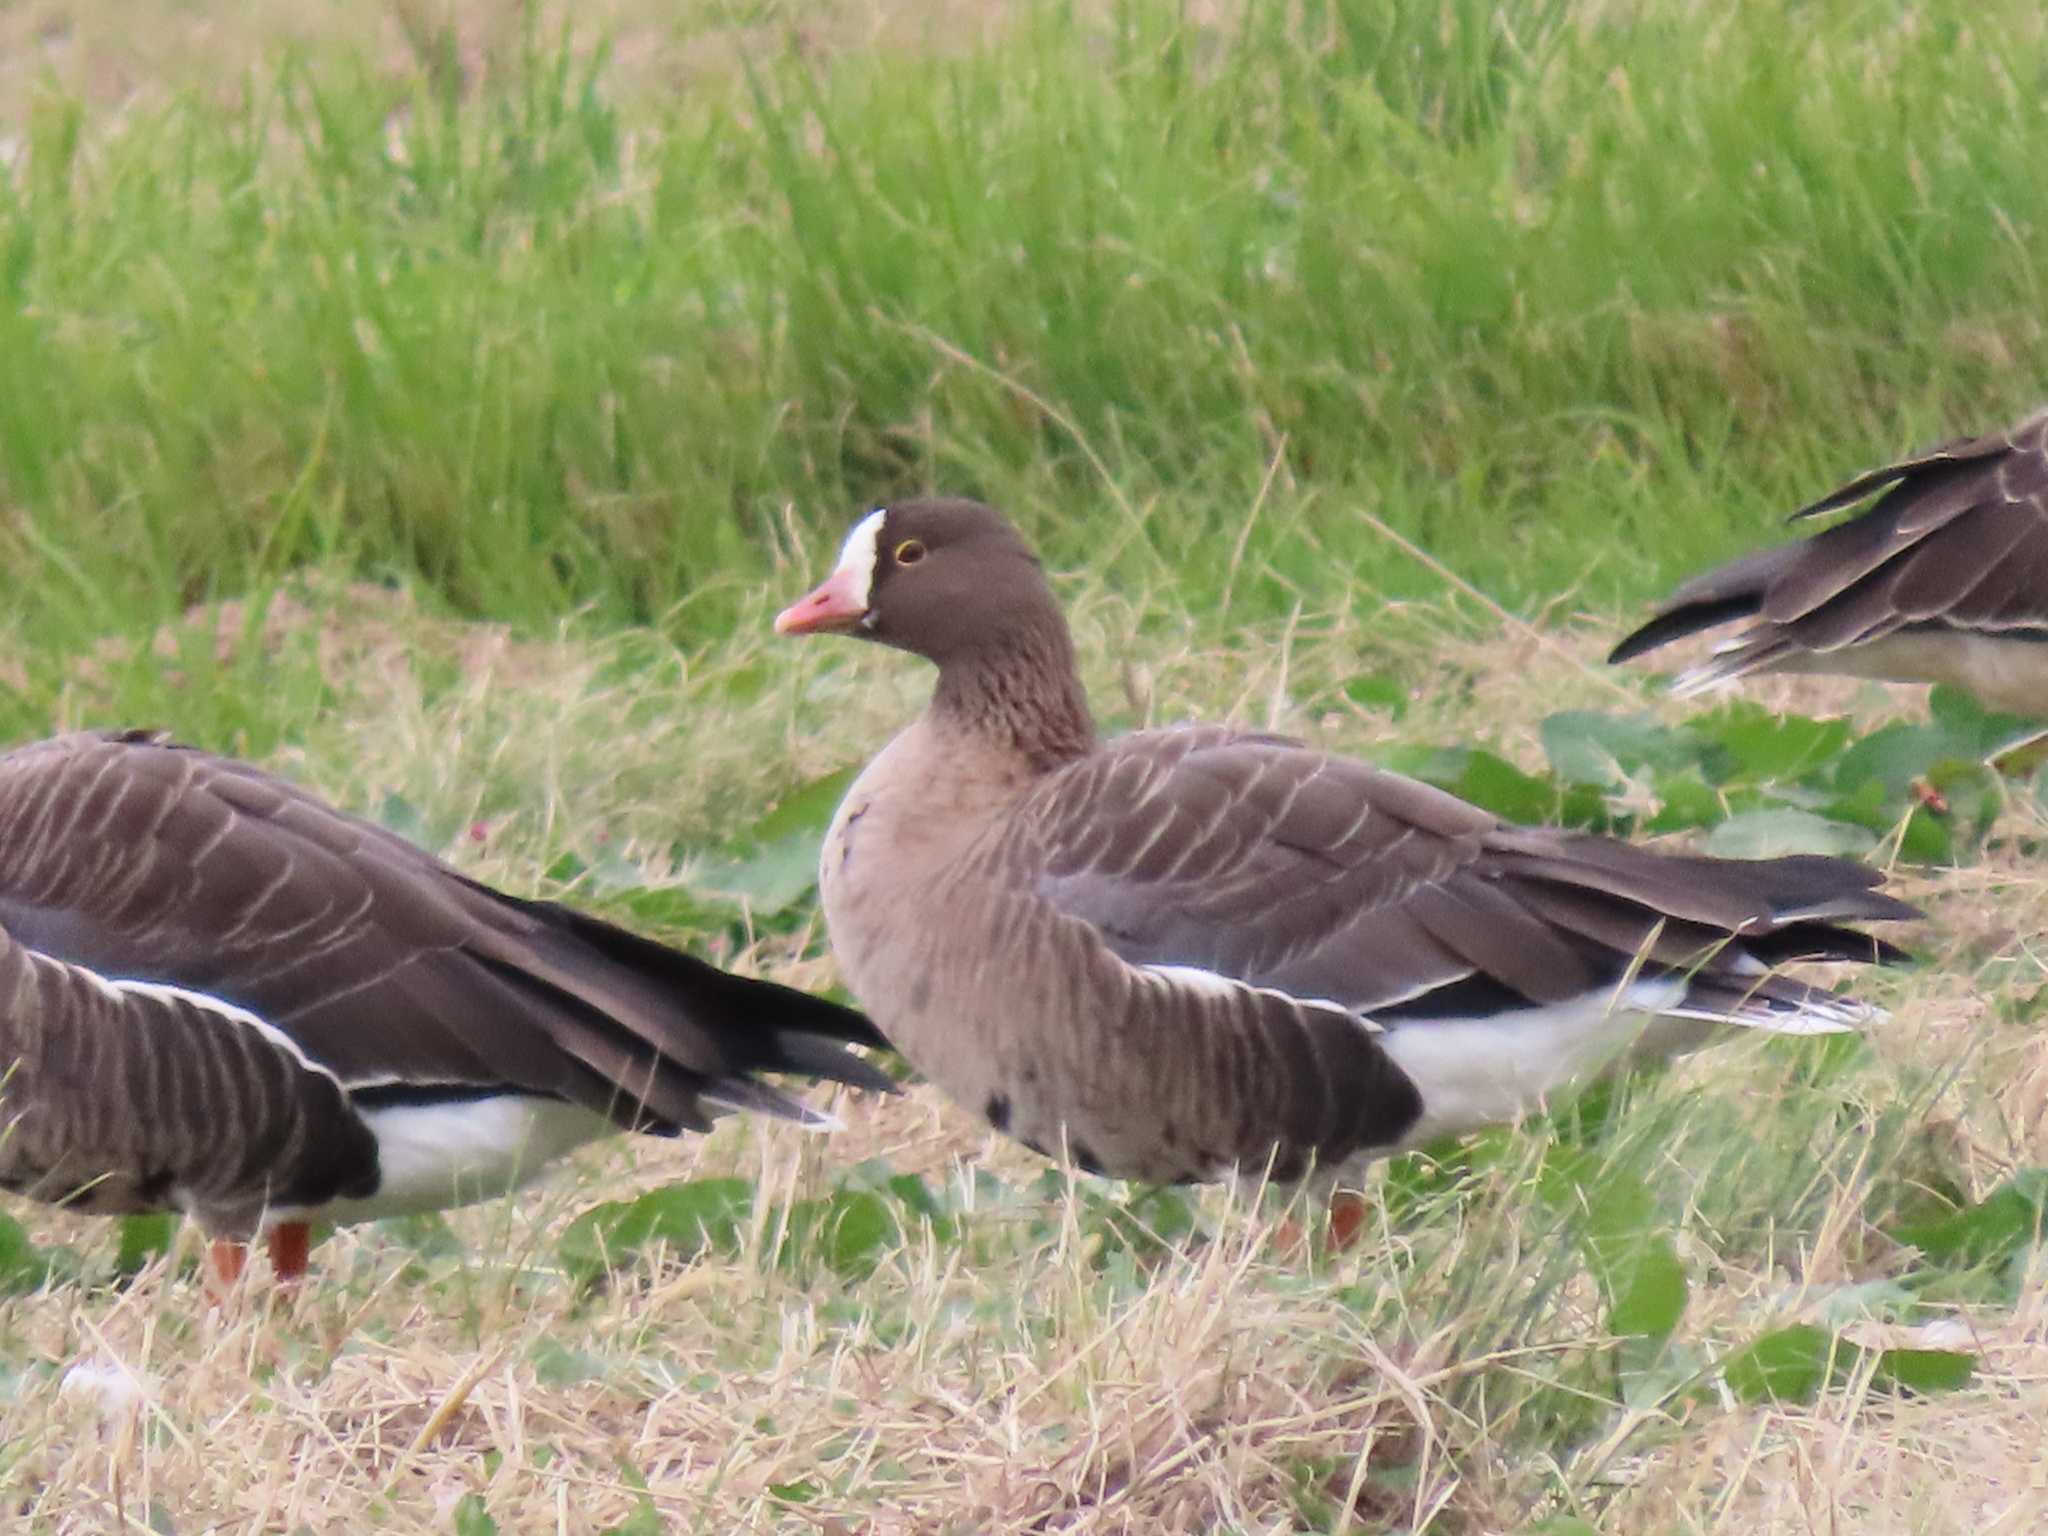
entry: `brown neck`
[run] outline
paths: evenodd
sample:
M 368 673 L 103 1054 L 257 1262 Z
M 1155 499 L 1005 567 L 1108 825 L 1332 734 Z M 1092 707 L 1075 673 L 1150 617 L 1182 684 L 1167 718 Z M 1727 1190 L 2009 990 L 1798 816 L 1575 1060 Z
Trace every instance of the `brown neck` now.
M 1063 619 L 1055 612 L 1042 622 L 1018 627 L 983 644 L 958 650 L 943 660 L 930 711 L 935 723 L 968 730 L 1019 756 L 1036 773 L 1047 773 L 1089 752 L 1096 741 L 1095 729 L 1078 674 L 1072 643 Z

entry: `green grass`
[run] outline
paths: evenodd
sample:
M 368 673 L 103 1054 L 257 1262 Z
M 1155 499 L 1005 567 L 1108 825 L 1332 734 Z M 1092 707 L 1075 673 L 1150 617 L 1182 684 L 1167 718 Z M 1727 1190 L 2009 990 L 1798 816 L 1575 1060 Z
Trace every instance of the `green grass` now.
M 1866 1043 L 1749 1041 L 1374 1178 L 1369 1241 L 1348 1257 L 1292 1254 L 1225 1192 L 1146 1193 L 1054 1173 L 924 1091 L 851 1104 L 831 1139 L 734 1118 L 708 1138 L 594 1149 L 533 1193 L 438 1220 L 368 1226 L 322 1244 L 310 1295 L 208 1317 L 182 1268 L 100 1225 L 10 1204 L 1 1240 L 0 1501 L 29 1528 L 325 1529 L 344 1499 L 390 1531 L 824 1530 L 1793 1532 L 1833 1509 L 1846 1530 L 2026 1529 L 2048 1335 L 2037 1230 L 2045 1164 L 2040 796 L 1983 771 L 1998 726 L 1958 701 L 1782 678 L 1704 712 L 1592 665 L 1619 611 L 1886 451 L 2017 415 L 2046 378 L 2043 21 L 2011 0 L 1980 7 L 1288 4 L 1204 22 L 1134 3 L 1020 8 L 984 39 L 817 45 L 798 7 L 678 12 L 680 34 L 737 40 L 740 61 L 626 89 L 590 41 L 503 24 L 482 69 L 423 23 L 409 64 L 327 49 L 122 112 L 39 93 L 0 189 L 0 739 L 86 724 L 153 724 L 259 760 L 514 890 L 578 900 L 724 962 L 818 989 L 836 979 L 803 878 L 835 783 L 917 707 L 922 671 L 868 650 L 774 642 L 767 615 L 814 576 L 852 511 L 907 489 L 971 490 L 1016 509 L 1057 568 L 1106 724 L 1228 717 L 1396 763 L 1517 815 L 1750 849 L 1808 837 L 1901 864 L 1900 889 L 1935 909 L 1919 969 L 1858 982 L 1894 1012 Z M 1503 605 L 1544 622 L 1517 630 L 1400 552 L 1367 512 Z M 140 1406 L 60 1387 L 74 1362 L 138 1372 Z
M 732 619 L 731 584 L 761 577 L 792 505 L 801 528 L 835 531 L 854 509 L 915 488 L 971 490 L 1013 506 L 1061 559 L 1181 590 L 1199 613 L 1229 586 L 1239 615 L 1437 586 L 1356 514 L 1368 510 L 1507 603 L 1634 597 L 1734 545 L 1883 451 L 2017 413 L 2048 374 L 2038 251 L 2048 236 L 2048 94 L 2032 49 L 2044 23 L 2019 0 L 1903 13 L 1861 3 L 1673 7 L 1281 5 L 1199 26 L 1154 0 L 1029 9 L 985 45 L 929 57 L 755 47 L 742 70 L 614 106 L 603 65 L 536 24 L 474 90 L 453 70 L 399 73 L 328 53 L 249 76 L 228 109 L 210 94 L 112 119 L 42 95 L 0 202 L 0 454 L 16 621 L 38 636 L 112 627 L 310 560 L 419 577 L 459 611 L 539 622 L 573 605 L 707 635 Z

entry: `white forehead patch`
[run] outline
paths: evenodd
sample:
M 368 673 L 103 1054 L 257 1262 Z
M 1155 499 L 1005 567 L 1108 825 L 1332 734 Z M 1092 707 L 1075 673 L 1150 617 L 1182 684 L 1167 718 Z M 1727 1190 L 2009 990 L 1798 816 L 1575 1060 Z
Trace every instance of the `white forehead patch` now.
M 856 525 L 845 539 L 836 571 L 850 576 L 850 595 L 864 607 L 868 605 L 877 553 L 877 543 L 887 512 L 886 508 L 878 508 Z

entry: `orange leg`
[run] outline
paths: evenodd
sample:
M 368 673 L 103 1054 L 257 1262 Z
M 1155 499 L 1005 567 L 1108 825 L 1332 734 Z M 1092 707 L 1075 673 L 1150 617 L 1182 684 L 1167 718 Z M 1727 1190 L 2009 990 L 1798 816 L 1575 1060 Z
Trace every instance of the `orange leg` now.
M 1332 1194 L 1330 1203 L 1328 1235 L 1331 1252 L 1348 1252 L 1363 1236 L 1368 1214 L 1368 1206 L 1364 1196 L 1355 1191 L 1337 1191 Z
M 307 1271 L 310 1242 L 310 1224 L 303 1222 L 285 1222 L 272 1227 L 267 1235 L 267 1246 L 274 1272 L 279 1282 L 292 1285 L 304 1278 Z
M 219 1239 L 209 1244 L 206 1267 L 206 1289 L 211 1299 L 217 1303 L 224 1302 L 233 1292 L 246 1264 L 247 1250 L 245 1243 L 237 1240 Z

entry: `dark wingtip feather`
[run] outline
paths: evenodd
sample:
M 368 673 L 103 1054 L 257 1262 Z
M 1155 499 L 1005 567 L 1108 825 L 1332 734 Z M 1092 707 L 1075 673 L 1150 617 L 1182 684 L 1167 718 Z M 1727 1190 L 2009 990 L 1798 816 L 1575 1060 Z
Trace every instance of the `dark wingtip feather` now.
M 1753 616 L 1760 606 L 1760 594 L 1751 593 L 1710 602 L 1689 603 L 1660 612 L 1616 644 L 1606 658 L 1609 664 L 1621 664 L 1668 644 L 1737 619 Z

